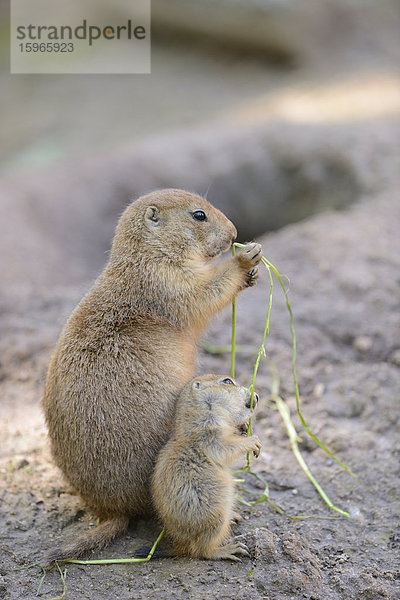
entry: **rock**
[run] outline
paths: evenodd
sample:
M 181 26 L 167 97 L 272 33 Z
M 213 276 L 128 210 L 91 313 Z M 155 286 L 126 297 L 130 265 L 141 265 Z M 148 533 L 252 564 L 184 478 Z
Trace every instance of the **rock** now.
M 249 548 L 256 561 L 264 561 L 267 563 L 275 563 L 278 559 L 278 553 L 277 544 L 280 540 L 276 535 L 265 528 L 257 528 L 245 534 L 245 538 L 246 544 Z
M 23 459 L 19 461 L 17 465 L 17 469 L 21 469 L 26 467 L 30 464 L 28 460 L 24 459 Z
M 397 366 L 400 366 L 400 349 L 395 349 L 391 354 L 389 358 L 389 361 L 393 364 Z
M 359 336 L 354 340 L 353 344 L 354 348 L 360 352 L 360 353 L 365 354 L 369 352 L 372 348 L 373 344 L 373 340 L 370 337 L 366 336 Z

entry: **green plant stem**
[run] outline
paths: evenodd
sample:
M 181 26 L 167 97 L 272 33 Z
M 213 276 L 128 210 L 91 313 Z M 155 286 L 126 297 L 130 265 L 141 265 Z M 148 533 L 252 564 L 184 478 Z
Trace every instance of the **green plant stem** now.
M 64 569 L 64 571 L 61 570 L 59 565 L 57 561 L 56 560 L 56 565 L 60 574 L 61 580 L 63 584 L 63 591 L 61 595 L 55 598 L 50 599 L 53 600 L 62 600 L 65 598 L 67 590 L 66 583 L 67 569 Z
M 4 572 L 14 572 L 26 570 L 33 568 L 37 568 L 41 569 L 43 574 L 40 580 L 36 594 L 36 596 L 38 596 L 40 592 L 42 586 L 47 573 L 46 569 L 41 565 L 37 563 L 33 563 L 35 564 L 28 565 L 21 567 L 18 568 L 4 569 Z
M 301 520 L 314 519 L 333 520 L 340 519 L 340 517 L 329 516 L 321 515 L 298 515 L 296 516 L 290 515 L 278 505 L 269 499 L 269 488 L 267 482 L 258 474 L 252 471 L 247 470 L 245 471 L 243 470 L 239 472 L 246 472 L 250 475 L 254 476 L 258 480 L 264 484 L 265 488 L 263 493 L 257 500 L 248 502 L 239 496 L 239 501 L 246 506 L 251 508 L 258 504 L 262 502 L 266 502 L 270 507 L 280 514 L 286 517 L 291 520 L 295 520 L 297 521 Z M 245 490 L 253 494 L 259 494 L 251 490 Z
M 251 409 L 253 409 L 254 390 L 255 382 L 257 375 L 260 362 L 262 358 L 266 358 L 265 343 L 267 334 L 269 334 L 270 318 L 270 314 L 272 306 L 273 281 L 270 269 L 268 269 L 270 281 L 270 290 L 266 321 L 263 333 L 262 343 L 259 349 L 253 371 L 253 374 L 250 386 L 251 396 Z M 248 435 L 251 435 L 251 418 L 250 420 L 250 434 L 248 431 Z
M 254 388 L 259 366 L 261 359 L 266 357 L 265 345 L 266 337 L 269 332 L 270 322 L 270 315 L 272 306 L 273 288 L 273 281 L 271 271 L 267 266 L 270 282 L 270 289 L 266 321 L 263 333 L 262 343 L 259 349 L 253 371 L 251 383 L 249 389 L 251 393 L 251 399 L 250 404 L 251 410 L 253 410 L 254 394 Z M 234 360 L 235 353 L 235 349 L 234 345 L 236 337 L 236 298 L 234 297 L 232 304 L 232 333 L 235 329 L 235 335 L 232 334 L 232 355 Z M 252 436 L 252 418 L 251 416 L 247 430 L 247 436 Z M 248 452 L 246 457 L 247 463 L 247 468 L 250 469 L 251 459 L 251 454 Z M 244 247 L 244 244 L 236 243 L 232 247 Z M 234 369 L 234 362 L 230 364 L 233 371 Z
M 265 265 L 269 273 L 270 285 L 270 289 L 266 320 L 263 334 L 262 343 L 259 349 L 253 371 L 252 381 L 249 388 L 251 392 L 251 408 L 253 408 L 254 390 L 255 381 L 256 379 L 259 366 L 261 359 L 266 357 L 265 344 L 267 334 L 269 334 L 270 322 L 270 315 L 272 306 L 273 288 L 273 281 L 271 271 L 267 264 Z M 234 372 L 234 363 L 236 340 L 236 297 L 234 297 L 232 303 L 232 351 L 231 372 Z M 233 243 L 233 256 L 234 254 L 234 248 L 238 247 L 242 248 L 246 245 L 238 243 Z M 247 435 L 251 435 L 251 418 L 250 421 Z
M 291 420 L 289 408 L 279 395 L 279 379 L 275 368 L 271 368 L 273 375 L 273 380 L 271 393 L 271 397 L 277 407 L 278 410 L 285 425 L 291 446 L 293 452 L 302 469 L 329 508 L 348 518 L 349 514 L 334 505 L 328 497 L 322 488 L 315 479 L 308 467 L 298 447 L 298 443 L 299 439 L 294 426 Z
M 165 529 L 163 529 L 154 543 L 147 557 L 143 558 L 112 559 L 96 560 L 84 560 L 70 559 L 63 562 L 66 562 L 76 564 L 90 565 L 95 564 L 97 565 L 106 564 L 136 563 L 146 562 L 150 561 L 153 555 L 158 544 L 163 537 L 165 533 Z
M 296 405 L 297 413 L 304 429 L 313 440 L 320 447 L 347 472 L 352 476 L 356 476 L 343 462 L 334 455 L 332 451 L 323 444 L 316 435 L 312 433 L 305 420 L 301 412 L 300 407 L 299 387 L 298 384 L 295 367 L 296 357 L 296 338 L 294 329 L 293 314 L 289 300 L 287 291 L 280 274 L 274 265 L 264 257 L 262 257 L 263 264 L 269 269 L 271 269 L 277 278 L 281 286 L 285 296 L 287 308 L 289 312 L 291 336 L 292 336 L 292 373 L 295 389 Z
M 43 573 L 41 579 L 40 579 L 38 587 L 36 592 L 36 596 L 39 596 L 41 588 L 44 582 L 46 575 L 47 574 L 45 569 L 41 566 L 39 567 L 41 568 Z
M 252 395 L 251 405 L 253 402 L 255 382 L 261 358 L 265 356 L 265 344 L 266 336 L 269 332 L 270 314 L 272 303 L 273 284 L 272 271 L 277 278 L 283 290 L 290 319 L 290 328 L 292 339 L 292 374 L 294 382 L 297 412 L 303 427 L 308 434 L 315 442 L 319 446 L 344 469 L 350 474 L 355 474 L 337 458 L 310 430 L 301 412 L 299 390 L 295 366 L 296 358 L 296 338 L 294 329 L 293 314 L 287 291 L 280 274 L 274 265 L 263 256 L 261 260 L 268 271 L 270 280 L 270 291 L 266 321 L 264 329 L 262 344 L 259 350 L 253 372 L 250 388 Z M 302 456 L 298 447 L 298 437 L 295 429 L 291 421 L 289 409 L 286 404 L 279 396 L 279 380 L 275 369 L 273 381 L 272 397 L 278 409 L 286 427 L 293 453 L 303 470 L 323 499 L 331 509 L 345 516 L 350 515 L 334 505 L 313 476 Z M 234 361 L 236 334 L 236 308 L 233 303 L 232 310 L 232 356 Z M 264 492 L 260 499 L 252 503 L 243 502 L 250 506 L 265 500 L 269 502 L 268 495 Z M 250 472 L 250 453 L 247 453 L 247 464 L 241 472 Z M 246 435 L 251 435 L 252 431 L 251 418 Z M 235 243 L 235 247 L 243 247 L 246 245 Z M 234 365 L 232 361 L 232 371 L 234 371 Z

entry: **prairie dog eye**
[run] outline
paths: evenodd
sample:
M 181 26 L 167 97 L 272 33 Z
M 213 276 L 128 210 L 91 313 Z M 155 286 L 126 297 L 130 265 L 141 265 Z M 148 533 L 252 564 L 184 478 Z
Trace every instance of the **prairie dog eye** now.
M 233 380 L 229 378 L 226 378 L 222 380 L 222 383 L 228 385 L 234 385 L 234 384 Z
M 193 211 L 192 215 L 195 220 L 202 221 L 206 221 L 207 219 L 207 217 L 204 211 L 200 210 L 198 210 L 194 212 Z

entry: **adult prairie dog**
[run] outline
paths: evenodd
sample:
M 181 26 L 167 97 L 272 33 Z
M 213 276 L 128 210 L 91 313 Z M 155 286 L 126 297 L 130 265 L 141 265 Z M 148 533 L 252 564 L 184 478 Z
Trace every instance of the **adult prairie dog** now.
M 171 438 L 159 454 L 152 479 L 152 493 L 154 504 L 172 544 L 173 551 L 178 555 L 188 555 L 195 558 L 239 560 L 237 554 L 248 555 L 246 547 L 237 541 L 226 542 L 229 536 L 230 524 L 234 517 L 234 487 L 231 461 L 251 451 L 257 458 L 261 447 L 258 437 L 254 435 L 248 437 L 242 434 L 243 427 L 248 423 L 252 412 L 250 408 L 251 393 L 247 389 L 239 386 L 229 377 L 214 375 L 204 375 L 193 380 L 185 386 L 177 402 L 175 427 Z M 255 394 L 253 399 L 256 406 L 259 397 Z
M 83 537 L 50 553 L 49 560 L 77 557 L 92 549 L 100 549 L 125 530 L 131 516 L 153 512 L 149 484 L 158 451 L 169 437 L 176 400 L 185 384 L 194 376 L 195 352 L 197 341 L 206 323 L 241 290 L 255 283 L 262 253 L 260 244 L 252 243 L 221 264 L 213 264 L 212 259 L 230 247 L 236 236 L 236 228 L 223 214 L 201 197 L 181 190 L 161 190 L 142 197 L 126 208 L 117 226 L 108 264 L 91 289 L 78 305 L 62 331 L 48 369 L 43 404 L 54 460 L 69 481 L 87 503 L 94 507 L 103 523 Z

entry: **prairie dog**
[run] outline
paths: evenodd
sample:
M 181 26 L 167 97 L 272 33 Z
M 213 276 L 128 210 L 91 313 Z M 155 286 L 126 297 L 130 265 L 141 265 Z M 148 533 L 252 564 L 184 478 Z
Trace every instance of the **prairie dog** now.
M 225 543 L 229 535 L 230 525 L 234 517 L 234 488 L 233 475 L 230 465 L 234 459 L 251 451 L 257 458 L 261 447 L 258 437 L 242 435 L 241 429 L 247 424 L 251 415 L 250 403 L 251 395 L 247 388 L 240 387 L 228 376 L 206 375 L 194 379 L 184 388 L 177 402 L 175 427 L 171 438 L 160 452 L 152 479 L 152 493 L 154 504 L 172 544 L 173 550 L 177 555 L 188 555 L 195 558 L 240 560 L 235 554 L 248 555 L 246 547 L 238 542 Z M 254 408 L 259 397 L 254 394 Z
M 157 453 L 169 436 L 176 400 L 185 384 L 194 376 L 195 352 L 199 336 L 210 318 L 227 305 L 235 294 L 256 282 L 262 252 L 260 244 L 251 243 L 222 264 L 213 264 L 212 259 L 229 248 L 236 236 L 236 228 L 222 213 L 201 197 L 181 190 L 159 190 L 142 197 L 127 207 L 117 225 L 108 263 L 90 290 L 77 306 L 62 331 L 49 365 L 43 400 L 43 407 L 55 462 L 84 500 L 95 508 L 103 523 L 83 537 L 50 553 L 49 560 L 77 557 L 92 549 L 100 549 L 126 530 L 131 516 L 152 513 L 149 484 Z

